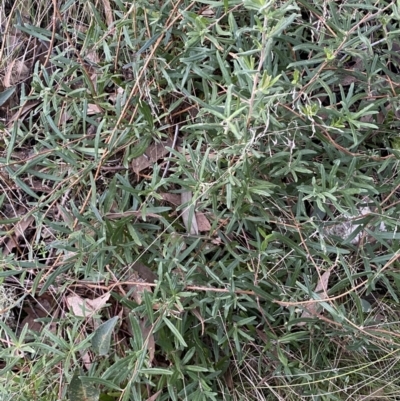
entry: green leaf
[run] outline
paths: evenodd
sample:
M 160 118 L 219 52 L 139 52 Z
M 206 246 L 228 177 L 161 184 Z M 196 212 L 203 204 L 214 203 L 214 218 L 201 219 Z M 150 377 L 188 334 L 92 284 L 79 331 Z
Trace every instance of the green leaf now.
M 141 375 L 142 374 L 157 375 L 164 375 L 171 376 L 173 373 L 173 371 L 161 368 L 144 368 L 140 370 Z
M 68 396 L 70 401 L 98 401 L 99 399 L 100 391 L 95 388 L 92 384 L 88 383 L 83 383 L 78 374 L 74 374 L 74 375 L 68 387 Z
M 7 89 L 0 93 L 0 106 L 2 106 L 12 95 L 15 91 L 16 90 L 16 86 L 14 86 Z
M 277 347 L 277 352 L 279 360 L 280 360 L 284 367 L 286 367 L 288 364 L 288 359 L 284 354 L 280 347 Z
M 190 371 L 197 372 L 209 372 L 210 370 L 206 368 L 200 366 L 192 365 L 186 365 L 185 368 L 186 369 Z
M 165 317 L 163 317 L 163 320 L 168 327 L 171 331 L 177 340 L 183 347 L 187 347 L 187 344 L 182 336 L 178 330 L 173 324 L 170 320 Z
M 99 326 L 96 330 L 92 340 L 92 348 L 98 355 L 103 356 L 108 354 L 110 348 L 111 336 L 113 330 L 118 320 L 117 316 L 110 319 L 104 323 Z
M 106 388 L 118 391 L 122 391 L 122 388 L 121 388 L 110 381 L 102 378 L 97 377 L 81 376 L 80 379 L 82 383 L 83 384 L 94 383 L 102 386 Z

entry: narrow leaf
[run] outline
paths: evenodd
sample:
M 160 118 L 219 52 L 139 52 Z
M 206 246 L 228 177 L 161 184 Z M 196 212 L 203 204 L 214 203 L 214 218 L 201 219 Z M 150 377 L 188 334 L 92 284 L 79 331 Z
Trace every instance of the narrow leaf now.
M 182 336 L 179 332 L 177 328 L 173 325 L 171 321 L 164 317 L 163 316 L 163 320 L 174 335 L 177 340 L 185 347 L 187 347 L 187 345 Z
M 14 86 L 7 89 L 0 93 L 0 106 L 2 106 L 11 96 L 15 91 L 16 87 L 17 86 Z

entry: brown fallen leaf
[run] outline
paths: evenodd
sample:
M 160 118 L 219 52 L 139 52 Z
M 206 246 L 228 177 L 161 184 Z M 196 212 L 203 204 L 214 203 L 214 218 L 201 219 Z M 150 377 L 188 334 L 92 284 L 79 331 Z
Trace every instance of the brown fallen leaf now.
M 31 110 L 32 109 L 40 103 L 39 101 L 28 101 L 22 106 L 22 110 L 20 109 L 11 117 L 7 123 L 7 126 L 11 126 L 15 121 L 19 120 L 23 120 Z
M 215 11 L 212 9 L 208 7 L 204 9 L 200 12 L 200 15 L 207 17 L 214 17 L 215 15 Z
M 93 65 L 98 65 L 101 61 L 99 56 L 98 55 L 97 51 L 95 49 L 91 49 L 85 56 L 85 59 L 90 61 Z
M 133 270 L 139 274 L 140 278 L 144 279 L 146 283 L 147 282 L 150 283 L 154 283 L 157 278 L 157 275 L 148 267 L 142 263 L 140 262 L 135 262 L 134 264 L 130 266 Z
M 160 195 L 164 201 L 168 202 L 175 206 L 179 206 L 181 203 L 181 197 L 179 194 L 169 193 L 160 193 Z
M 155 341 L 153 333 L 153 327 L 149 322 L 147 318 L 144 318 L 139 321 L 139 325 L 142 333 L 142 337 L 144 341 L 145 346 L 146 345 L 149 352 L 149 363 L 151 367 L 151 365 L 155 355 Z
M 187 161 L 191 161 L 191 155 L 187 153 L 187 149 L 186 151 L 184 147 L 178 146 L 177 145 L 176 150 L 183 155 Z M 209 153 L 208 155 L 208 159 L 211 160 L 215 160 L 219 158 L 220 157 L 218 153 Z M 249 153 L 248 153 L 249 155 L 251 154 Z
M 80 356 L 81 354 L 81 359 L 83 363 L 83 364 L 88 371 L 91 369 L 92 365 L 92 358 L 90 353 L 88 352 L 90 351 L 85 351 L 79 350 Z
M 58 120 L 58 124 L 59 126 L 64 124 L 73 119 L 74 118 L 64 107 L 64 109 L 60 111 L 60 112 Z M 100 106 L 90 103 L 87 107 L 87 115 L 93 116 L 94 115 L 102 113 L 103 111 Z M 94 130 L 94 125 L 89 127 L 93 127 L 92 130 Z M 92 82 L 93 80 L 91 76 Z
M 30 68 L 26 64 L 26 63 L 18 59 L 14 59 L 8 66 L 4 77 L 3 84 L 4 87 L 7 88 L 11 87 L 23 81 L 29 77 L 30 72 Z
M 127 287 L 131 296 L 138 305 L 141 305 L 142 301 L 143 294 L 145 291 L 152 292 L 153 290 L 151 285 L 146 285 L 146 283 L 154 283 L 157 277 L 155 273 L 149 268 L 141 262 L 136 262 L 129 267 L 134 271 L 129 275 L 127 282 L 143 283 L 142 285 L 136 284 L 128 284 Z
M 25 325 L 28 325 L 28 329 L 36 332 L 40 332 L 43 326 L 43 322 L 35 321 L 38 319 L 45 318 L 50 316 L 55 319 L 56 319 L 58 315 L 57 312 L 52 312 L 54 309 L 54 299 L 47 295 L 43 295 L 38 297 L 32 302 L 30 302 L 28 306 L 23 307 L 23 309 L 26 314 L 19 327 L 21 331 Z M 49 329 L 52 333 L 56 333 L 56 323 L 52 323 L 49 325 Z
M 29 312 L 26 316 L 22 321 L 20 325 L 21 328 L 24 328 L 26 324 L 27 325 L 29 330 L 39 333 L 41 331 L 43 324 L 35 320 L 38 318 L 32 311 L 29 311 Z M 26 311 L 25 308 L 24 311 Z
M 147 149 L 144 154 L 132 160 L 131 166 L 133 170 L 137 175 L 141 171 L 150 167 L 154 163 L 168 154 L 169 154 L 169 150 L 165 147 L 171 147 L 173 142 L 169 140 L 163 143 L 157 143 L 150 145 Z
M 93 362 L 93 360 L 91 352 L 88 350 L 81 349 L 80 348 L 79 353 L 81 357 L 81 360 L 83 364 L 88 371 L 91 369 Z M 84 341 L 85 337 L 86 336 L 82 333 L 79 333 L 78 336 L 77 341 L 82 342 L 80 341 Z
M 230 369 L 227 369 L 224 375 L 223 375 L 226 386 L 231 390 L 234 390 L 235 388 L 235 383 L 233 380 L 232 373 Z
M 200 212 L 196 212 L 195 214 L 196 216 L 197 224 L 199 232 L 208 232 L 211 230 L 211 226 L 207 218 L 204 213 Z
M 85 317 L 89 317 L 105 306 L 107 302 L 110 297 L 110 293 L 107 293 L 102 296 L 91 300 L 92 299 L 83 298 L 79 296 L 70 296 L 66 298 L 67 305 L 73 313 L 77 316 Z
M 3 255 L 6 256 L 10 254 L 13 250 L 15 248 L 18 246 L 18 242 L 19 238 L 23 237 L 25 232 L 27 228 L 31 226 L 32 222 L 34 222 L 34 220 L 33 216 L 29 216 L 27 217 L 22 219 L 15 225 L 14 230 L 14 235 L 11 236 L 6 239 L 5 242 L 3 251 Z
M 144 278 L 140 277 L 136 270 L 129 276 L 128 281 L 142 283 L 143 281 L 143 285 L 128 284 L 127 286 L 129 290 L 129 292 L 131 296 L 138 305 L 141 305 L 142 301 L 143 294 L 145 291 L 152 292 L 152 287 L 149 285 L 145 285 L 146 281 Z
M 211 227 L 211 226 L 207 218 L 204 213 L 200 212 L 195 212 L 195 217 L 197 221 L 198 231 L 201 232 L 206 232 L 210 231 Z M 164 201 L 168 202 L 175 206 L 179 206 L 182 202 L 182 198 L 179 194 L 169 193 L 160 193 L 160 195 Z
M 87 113 L 87 115 L 92 115 L 100 113 L 102 113 L 103 110 L 97 105 L 95 104 L 90 104 L 92 103 L 88 104 Z
M 301 318 L 303 318 L 314 317 L 318 315 L 321 308 L 318 302 L 311 302 L 307 304 L 305 304 L 303 312 L 301 316 Z M 314 293 L 318 293 L 317 294 L 322 292 L 326 294 L 327 292 L 327 287 L 331 271 L 332 270 L 328 270 L 321 275 L 319 280 L 314 291 Z M 305 322 L 300 322 L 295 325 L 299 326 L 303 326 L 307 323 Z

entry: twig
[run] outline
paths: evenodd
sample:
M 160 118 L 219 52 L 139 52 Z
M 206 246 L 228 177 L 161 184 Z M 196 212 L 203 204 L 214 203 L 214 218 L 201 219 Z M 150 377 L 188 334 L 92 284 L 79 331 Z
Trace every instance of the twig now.
M 108 291 L 112 290 L 116 287 L 123 285 L 132 285 L 148 287 L 155 287 L 159 284 L 139 281 L 123 281 L 115 282 L 109 285 L 105 285 L 98 283 L 93 284 L 92 282 L 79 281 L 72 284 L 74 286 L 90 288 L 103 289 Z M 191 285 L 193 286 L 185 286 L 185 290 L 190 291 L 198 291 L 224 293 L 232 293 L 238 295 L 260 296 L 253 291 L 237 289 L 233 290 L 228 289 L 211 287 L 201 286 Z

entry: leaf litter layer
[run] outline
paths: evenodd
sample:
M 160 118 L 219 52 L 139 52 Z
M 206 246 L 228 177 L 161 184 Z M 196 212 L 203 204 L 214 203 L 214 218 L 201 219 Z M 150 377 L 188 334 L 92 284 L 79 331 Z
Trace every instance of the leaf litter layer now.
M 152 2 L 47 2 L 14 0 L 0 4 L 0 202 L 1 258 L 0 383 L 1 399 L 70 400 L 121 400 L 324 399 L 395 399 L 398 389 L 399 235 L 397 231 L 399 210 L 398 140 L 399 6 L 396 2 L 365 2 L 356 6 L 348 2 L 251 0 Z

